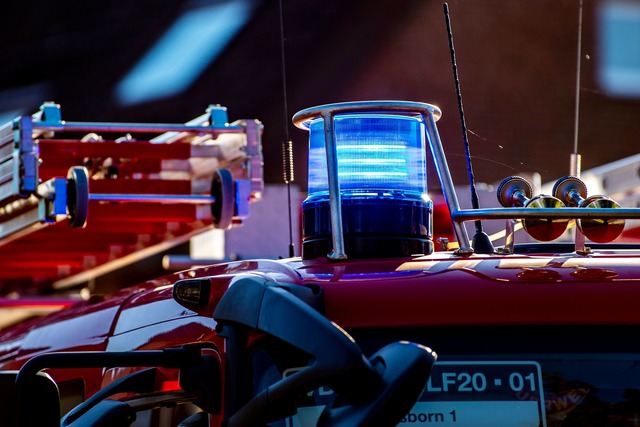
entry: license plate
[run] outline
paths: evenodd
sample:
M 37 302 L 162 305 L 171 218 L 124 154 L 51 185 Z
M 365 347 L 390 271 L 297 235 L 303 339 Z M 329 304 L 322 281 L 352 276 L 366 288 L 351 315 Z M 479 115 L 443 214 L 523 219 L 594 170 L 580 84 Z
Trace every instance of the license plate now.
M 480 427 L 484 426 L 499 427 L 546 427 L 545 407 L 540 364 L 532 361 L 492 361 L 452 362 L 440 361 L 434 365 L 429 381 L 420 399 L 397 426 L 403 426 Z M 321 404 L 332 394 L 331 390 L 321 389 L 313 392 L 314 401 L 319 404 L 297 407 L 297 414 L 287 420 L 286 427 L 315 427 L 325 405 Z

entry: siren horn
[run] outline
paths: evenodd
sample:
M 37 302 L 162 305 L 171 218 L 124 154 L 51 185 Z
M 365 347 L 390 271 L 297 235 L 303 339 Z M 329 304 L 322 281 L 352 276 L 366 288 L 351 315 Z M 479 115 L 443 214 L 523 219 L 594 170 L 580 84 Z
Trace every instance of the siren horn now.
M 572 176 L 565 176 L 557 181 L 554 186 L 553 191 L 554 196 L 564 201 L 568 206 L 584 208 L 620 208 L 619 204 L 610 198 L 602 195 L 596 195 L 587 197 L 587 191 L 586 186 L 583 181 L 576 177 Z M 623 231 L 625 224 L 625 220 L 620 218 L 586 218 L 578 220 L 578 227 L 581 233 L 593 242 L 602 243 L 607 243 L 617 238 Z
M 561 208 L 566 206 L 560 199 L 547 195 L 541 195 L 532 197 L 532 187 L 526 179 L 518 176 L 510 176 L 502 181 L 498 187 L 497 194 L 498 200 L 503 207 L 550 208 Z M 569 219 L 547 218 L 523 219 L 523 227 L 530 236 L 537 240 L 544 241 L 550 241 L 558 238 L 564 233 L 568 225 Z

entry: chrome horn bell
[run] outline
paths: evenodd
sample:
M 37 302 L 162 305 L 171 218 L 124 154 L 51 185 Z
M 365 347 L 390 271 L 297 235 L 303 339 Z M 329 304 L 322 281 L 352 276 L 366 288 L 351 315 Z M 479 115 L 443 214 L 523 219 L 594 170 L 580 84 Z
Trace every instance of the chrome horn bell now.
M 557 181 L 553 188 L 553 192 L 554 196 L 565 202 L 569 207 L 592 208 L 620 208 L 619 204 L 610 198 L 602 195 L 596 195 L 587 197 L 587 188 L 583 181 L 576 177 L 572 176 L 565 176 Z M 612 241 L 618 237 L 623 231 L 625 224 L 625 220 L 620 218 L 586 218 L 577 220 L 578 227 L 581 233 L 590 240 L 597 243 L 607 243 Z
M 503 207 L 549 208 L 561 208 L 566 206 L 560 199 L 547 195 L 539 195 L 532 198 L 532 187 L 526 179 L 518 176 L 511 176 L 504 179 L 498 187 L 497 194 L 498 200 Z M 556 239 L 564 233 L 568 225 L 569 219 L 547 218 L 530 218 L 522 220 L 523 227 L 528 234 L 535 239 L 541 241 L 551 241 Z

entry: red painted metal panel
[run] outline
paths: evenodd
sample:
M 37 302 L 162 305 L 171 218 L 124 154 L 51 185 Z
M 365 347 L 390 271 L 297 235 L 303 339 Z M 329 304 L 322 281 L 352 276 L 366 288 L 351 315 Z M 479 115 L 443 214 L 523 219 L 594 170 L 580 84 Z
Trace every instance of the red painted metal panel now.
M 145 158 L 166 159 L 186 159 L 190 158 L 191 152 L 191 144 L 155 144 L 148 141 L 122 142 L 109 141 L 89 142 L 83 142 L 78 140 L 68 139 L 40 139 L 39 142 L 41 155 L 44 159 L 57 158 L 73 158 L 81 160 L 86 157 L 95 158 L 103 157 L 124 158 L 137 158 L 141 157 Z

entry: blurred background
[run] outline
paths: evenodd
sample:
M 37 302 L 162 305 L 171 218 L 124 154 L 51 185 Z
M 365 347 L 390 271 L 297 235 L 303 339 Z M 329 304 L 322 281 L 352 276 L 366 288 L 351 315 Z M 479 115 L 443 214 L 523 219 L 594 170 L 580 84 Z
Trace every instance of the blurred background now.
M 319 104 L 357 100 L 392 99 L 428 102 L 438 105 L 444 113 L 438 124 L 455 183 L 464 186 L 468 181 L 442 1 L 425 0 L 282 0 L 284 40 L 280 37 L 280 3 L 273 0 L 211 0 L 104 2 L 34 0 L 4 4 L 0 33 L 0 124 L 21 114 L 33 114 L 45 100 L 61 104 L 63 119 L 75 121 L 183 123 L 202 114 L 210 103 L 227 106 L 230 120 L 255 117 L 265 125 L 263 140 L 265 182 L 276 186 L 282 183 L 281 146 L 287 126 L 294 142 L 296 183 L 295 203 L 305 196 L 307 134 L 293 127 L 290 117 L 298 110 Z M 579 109 L 575 110 L 579 31 L 579 0 L 451 0 L 449 4 L 475 178 L 490 188 L 509 174 L 534 174 L 542 184 L 569 174 L 570 156 L 574 149 L 576 110 L 579 114 L 578 147 L 584 170 L 638 154 L 640 127 L 640 0 L 583 0 Z M 286 211 L 273 211 L 273 205 L 264 203 L 263 211 L 250 217 L 264 231 L 264 223 L 286 218 Z M 283 97 L 281 42 L 286 56 L 287 112 Z M 235 241 L 252 242 L 251 228 L 236 232 Z M 131 280 L 159 273 L 155 268 L 146 267 L 141 275 L 126 273 Z M 437 193 L 438 181 L 430 174 L 430 188 Z M 282 192 L 274 190 L 276 203 L 283 206 Z M 274 251 L 286 256 L 286 241 Z M 274 232 L 285 237 L 285 225 Z
M 257 118 L 265 124 L 264 151 L 266 182 L 282 182 L 281 152 L 284 121 L 281 72 L 279 2 L 274 0 L 219 0 L 100 2 L 34 0 L 28 3 L 12 2 L 3 6 L 4 23 L 0 28 L 0 117 L 4 123 L 17 115 L 34 113 L 43 101 L 54 101 L 62 105 L 63 119 L 81 121 L 184 122 L 201 114 L 209 103 L 227 106 L 230 119 Z M 545 183 L 568 173 L 574 133 L 579 0 L 454 0 L 449 3 L 463 98 L 477 181 L 493 182 L 515 172 L 538 171 Z M 295 143 L 297 184 L 305 188 L 307 135 L 290 125 L 290 118 L 297 110 L 324 103 L 370 99 L 397 99 L 431 102 L 444 110 L 439 126 L 457 184 L 464 182 L 463 152 L 442 2 L 426 0 L 283 0 L 289 126 Z M 579 140 L 583 170 L 637 153 L 640 130 L 640 2 L 628 0 L 584 0 Z

